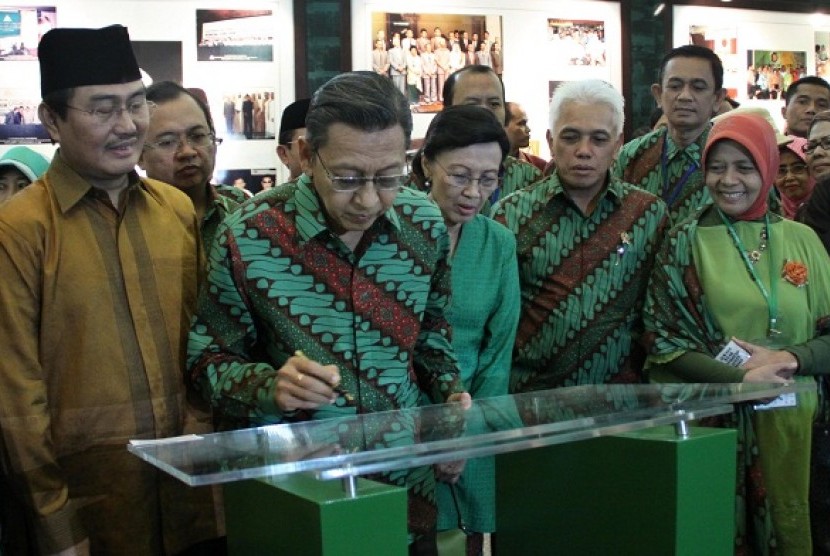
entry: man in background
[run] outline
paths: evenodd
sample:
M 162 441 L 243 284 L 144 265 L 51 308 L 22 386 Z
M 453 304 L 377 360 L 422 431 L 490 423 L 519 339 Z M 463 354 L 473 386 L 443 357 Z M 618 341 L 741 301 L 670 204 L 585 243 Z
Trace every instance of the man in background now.
M 520 160 L 531 164 L 543 172 L 547 165 L 547 161 L 537 156 L 522 150 L 529 146 L 531 129 L 529 127 L 527 114 L 518 103 L 510 102 L 506 102 L 506 119 L 505 128 L 510 145 L 510 155 Z
M 493 112 L 499 122 L 506 122 L 506 115 L 503 83 L 497 76 L 492 67 L 481 65 L 474 65 L 465 67 L 449 76 L 443 90 L 444 106 L 460 105 L 464 104 L 481 106 Z M 537 180 L 541 177 L 542 172 L 532 165 L 508 155 L 504 163 L 504 173 L 502 186 L 495 192 L 483 209 L 485 213 L 491 208 L 491 204 L 518 189 L 524 188 Z
M 284 110 L 282 114 L 278 139 L 277 154 L 282 163 L 289 169 L 288 181 L 292 181 L 298 178 L 302 172 L 302 167 L 298 139 L 306 134 L 305 122 L 309 107 L 310 99 L 300 99 L 288 105 Z
M 248 197 L 243 192 L 231 186 L 211 184 L 219 141 L 216 136 L 214 124 L 207 105 L 190 91 L 171 81 L 162 81 L 154 84 L 146 90 L 147 100 L 153 103 L 146 141 L 138 164 L 149 177 L 172 185 L 186 194 L 193 204 L 200 227 L 203 246 L 207 255 L 211 246 L 216 229 L 225 216 Z
M 667 120 L 667 125 L 625 144 L 619 152 L 613 172 L 616 177 L 661 197 L 670 209 L 672 222 L 676 223 L 712 202 L 703 180 L 702 153 L 711 125 L 710 121 L 725 97 L 723 86 L 723 66 L 719 57 L 710 49 L 695 45 L 685 45 L 671 50 L 662 59 L 657 83 L 652 85 L 652 93 Z
M 830 85 L 822 78 L 815 76 L 805 76 L 792 83 L 784 94 L 785 105 L 781 110 L 786 122 L 785 134 L 801 137 L 808 138 L 813 117 L 819 112 L 830 109 Z
M 195 304 L 200 266 L 197 219 L 191 201 L 177 189 L 151 179 L 141 179 L 134 170 L 143 147 L 150 116 L 143 83 L 126 28 L 115 26 L 99 29 L 56 28 L 45 34 L 39 45 L 42 102 L 37 114 L 53 140 L 60 145 L 45 175 L 0 208 L 0 305 L 4 313 L 0 323 L 0 461 L 13 495 L 1 497 L 0 504 L 15 504 L 12 554 L 178 554 L 195 543 L 218 536 L 209 489 L 192 489 L 129 454 L 125 447 L 131 439 L 156 439 L 183 434 L 186 414 L 182 375 L 188 326 Z

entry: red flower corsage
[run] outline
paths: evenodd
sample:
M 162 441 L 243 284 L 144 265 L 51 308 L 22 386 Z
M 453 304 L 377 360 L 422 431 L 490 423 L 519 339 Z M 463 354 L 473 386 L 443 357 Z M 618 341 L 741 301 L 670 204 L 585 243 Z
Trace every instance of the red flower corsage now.
M 808 269 L 803 263 L 786 259 L 782 271 L 782 277 L 788 282 L 798 287 L 805 287 L 808 283 Z

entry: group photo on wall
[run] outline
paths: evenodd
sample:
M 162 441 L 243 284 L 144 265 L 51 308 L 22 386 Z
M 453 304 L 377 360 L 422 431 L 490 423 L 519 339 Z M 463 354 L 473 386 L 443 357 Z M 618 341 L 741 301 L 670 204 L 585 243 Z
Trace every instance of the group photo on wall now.
M 409 100 L 413 112 L 433 113 L 443 109 L 443 86 L 448 76 L 466 66 L 479 64 L 489 66 L 500 76 L 503 72 L 501 16 L 458 14 L 431 14 L 374 12 L 371 17 L 372 39 L 371 69 L 381 75 L 388 76 Z

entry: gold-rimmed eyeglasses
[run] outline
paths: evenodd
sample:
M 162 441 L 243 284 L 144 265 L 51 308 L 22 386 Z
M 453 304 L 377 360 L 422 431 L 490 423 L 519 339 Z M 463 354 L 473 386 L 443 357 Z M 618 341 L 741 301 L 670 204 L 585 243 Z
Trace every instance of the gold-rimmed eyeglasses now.
M 317 150 L 315 154 L 327 176 L 333 190 L 342 193 L 353 193 L 372 183 L 377 191 L 384 192 L 390 192 L 398 190 L 408 182 L 409 178 L 409 174 L 408 169 L 404 166 L 405 173 L 389 175 L 378 175 L 370 177 L 366 176 L 338 176 L 331 173 Z
M 92 108 L 87 109 L 67 104 L 63 105 L 67 108 L 90 115 L 94 119 L 100 124 L 107 124 L 121 117 L 125 111 L 133 119 L 148 119 L 150 103 L 143 97 L 130 100 L 123 106 L 116 103 L 116 101 L 104 102 L 96 105 Z

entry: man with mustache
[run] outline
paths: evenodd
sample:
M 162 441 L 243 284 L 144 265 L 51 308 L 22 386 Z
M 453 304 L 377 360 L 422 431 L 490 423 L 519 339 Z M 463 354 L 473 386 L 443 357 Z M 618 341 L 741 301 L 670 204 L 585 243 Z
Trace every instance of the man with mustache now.
M 195 303 L 200 263 L 196 214 L 186 194 L 158 181 L 140 178 L 134 170 L 143 146 L 150 115 L 144 87 L 126 28 L 117 25 L 100 29 L 55 28 L 44 35 L 39 44 L 42 101 L 37 112 L 53 141 L 61 144 L 45 174 L 0 208 L 0 354 L 0 469 L 12 495 L 0 494 L 0 502 L 14 521 L 2 530 L 13 536 L 7 545 L 9 554 L 178 554 L 195 543 L 217 537 L 209 490 L 189 488 L 128 453 L 125 446 L 132 439 L 153 439 L 183 434 L 187 414 L 182 376 L 186 335 Z
M 701 207 L 710 204 L 711 200 L 703 182 L 701 155 L 711 126 L 710 120 L 716 113 L 725 95 L 723 87 L 723 65 L 718 56 L 707 48 L 694 45 L 685 45 L 673 49 L 663 57 L 659 73 L 659 82 L 652 85 L 652 93 L 667 119 L 667 125 L 625 144 L 619 153 L 613 172 L 616 177 L 661 197 L 670 208 L 672 222 L 678 222 Z

